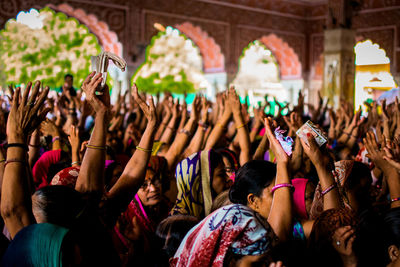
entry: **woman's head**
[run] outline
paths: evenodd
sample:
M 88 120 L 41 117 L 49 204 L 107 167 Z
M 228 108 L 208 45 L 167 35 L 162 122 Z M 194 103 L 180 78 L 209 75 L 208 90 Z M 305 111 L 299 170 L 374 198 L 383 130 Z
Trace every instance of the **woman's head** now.
M 400 266 L 400 208 L 394 208 L 389 211 L 386 215 L 384 219 L 385 227 L 385 238 L 388 257 L 389 261 L 387 266 Z
M 266 219 L 268 216 L 272 200 L 272 195 L 269 189 L 273 186 L 276 173 L 276 168 L 275 164 L 265 161 L 250 161 L 239 169 L 236 175 L 235 181 L 230 190 L 229 197 L 231 202 L 246 205 L 258 212 Z
M 156 156 L 152 156 L 149 162 L 148 167 L 146 170 L 146 174 L 145 181 L 139 189 L 137 193 L 141 201 L 144 206 L 153 206 L 159 204 L 162 199 L 162 195 L 168 188 L 169 184 L 169 180 L 166 160 L 164 158 Z
M 46 223 L 39 224 L 32 224 L 20 230 L 10 244 L 2 260 L 1 265 L 4 266 L 56 266 L 62 265 L 69 266 L 76 266 L 80 263 L 79 256 L 79 248 L 73 238 L 69 234 L 69 230 L 63 227 L 57 225 Z
M 44 187 L 36 191 L 32 196 L 32 210 L 35 218 L 38 223 L 50 223 L 70 228 L 74 225 L 79 216 L 83 211 L 85 207 L 85 203 L 80 193 L 70 187 L 59 185 L 50 186 Z
M 360 162 L 354 162 L 351 171 L 348 176 L 343 183 L 343 186 L 346 192 L 349 201 L 349 205 L 356 211 L 360 211 L 364 210 L 370 206 L 371 204 L 370 190 L 372 181 L 371 173 L 369 168 L 367 165 Z
M 165 253 L 168 258 L 172 258 L 173 257 L 181 242 L 189 230 L 196 225 L 200 221 L 196 217 L 187 215 L 173 215 L 161 221 L 156 230 L 156 234 L 161 240 L 162 245 L 162 249 Z
M 229 189 L 232 184 L 232 181 L 227 174 L 223 158 L 221 155 L 212 150 L 211 149 L 209 156 L 210 166 L 212 173 L 211 185 L 212 189 L 215 193 L 214 195 L 217 195 L 223 192 L 224 190 Z
M 221 148 L 223 149 L 217 149 L 216 152 L 221 155 L 224 163 L 224 167 L 228 177 L 232 177 L 235 173 L 238 170 L 239 166 L 238 160 L 236 155 L 235 152 L 232 151 L 226 148 Z
M 296 179 L 292 179 L 292 183 L 295 189 L 293 196 L 294 208 L 295 213 L 298 218 L 303 219 L 308 219 L 313 199 L 315 188 L 314 184 L 308 179 L 304 178 L 294 178 Z

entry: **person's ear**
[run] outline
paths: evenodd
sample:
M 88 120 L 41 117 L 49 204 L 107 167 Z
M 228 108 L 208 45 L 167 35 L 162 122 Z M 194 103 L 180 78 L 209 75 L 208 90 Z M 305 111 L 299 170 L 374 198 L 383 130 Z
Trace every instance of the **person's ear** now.
M 257 195 L 250 193 L 252 194 L 248 194 L 247 198 L 248 206 L 252 209 L 258 212 L 259 210 L 259 197 L 255 196 Z
M 391 261 L 391 262 L 395 261 L 399 258 L 400 254 L 399 248 L 395 245 L 391 245 L 390 247 L 389 245 L 388 251 L 389 257 Z

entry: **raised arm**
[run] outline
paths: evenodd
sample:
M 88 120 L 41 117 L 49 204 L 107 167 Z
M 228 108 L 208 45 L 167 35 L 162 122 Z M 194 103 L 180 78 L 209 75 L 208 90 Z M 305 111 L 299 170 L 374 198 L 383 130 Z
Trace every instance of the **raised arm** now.
M 393 160 L 387 156 L 386 152 L 389 152 L 386 141 L 384 137 L 383 142 L 380 147 L 376 141 L 375 136 L 373 132 L 368 132 L 363 140 L 363 142 L 368 152 L 368 156 L 380 170 L 382 170 L 387 182 L 389 190 L 391 202 L 391 208 L 400 207 L 400 201 L 396 200 L 400 197 L 400 182 L 399 169 L 395 168 L 396 164 L 393 164 Z
M 269 223 L 280 240 L 284 241 L 288 239 L 291 233 L 292 225 L 292 195 L 291 188 L 287 187 L 281 187 L 273 192 L 273 198 L 268 220 Z M 275 182 L 275 186 L 282 184 L 290 184 L 291 182 L 289 175 L 289 157 L 283 149 L 279 142 L 274 135 L 274 130 L 277 124 L 270 118 L 265 118 L 264 123 L 266 131 L 265 132 L 268 138 L 270 146 L 276 158 L 277 166 L 277 170 Z
M 104 188 L 104 176 L 106 135 L 109 113 L 109 104 L 110 106 L 108 89 L 106 86 L 104 94 L 97 96 L 96 94 L 96 90 L 102 79 L 100 73 L 95 75 L 95 72 L 92 72 L 83 83 L 82 88 L 86 95 L 88 101 L 95 112 L 95 121 L 94 128 L 89 141 L 86 147 L 87 147 L 85 154 L 83 158 L 78 178 L 75 187 L 76 190 L 83 193 L 86 192 L 103 192 Z
M 28 177 L 27 168 L 27 142 L 29 134 L 38 127 L 40 123 L 45 117 L 49 109 L 45 109 L 40 112 L 39 111 L 45 100 L 49 91 L 48 87 L 39 93 L 40 82 L 36 82 L 29 99 L 28 96 L 31 90 L 32 84 L 29 82 L 20 101 L 20 88 L 17 88 L 14 95 L 13 102 L 9 115 L 7 123 L 7 127 L 8 147 L 3 179 L 1 199 L 1 215 L 12 238 L 24 227 L 34 223 Z
M 185 149 L 184 158 L 185 158 L 195 153 L 200 151 L 202 148 L 204 137 L 208 127 L 207 125 L 207 121 L 209 105 L 206 98 L 202 96 L 201 101 L 202 105 L 201 112 L 201 118 L 199 122 L 198 121 L 198 126 L 195 134 L 186 150 Z
M 230 105 L 228 103 L 227 96 L 224 92 L 223 96 L 224 102 L 224 108 L 220 107 L 220 110 L 223 110 L 222 117 L 221 115 L 217 122 L 214 126 L 207 140 L 205 148 L 206 150 L 211 149 L 212 149 L 221 137 L 225 132 L 227 127 L 227 125 L 230 120 L 232 113 Z
M 228 101 L 231 108 L 237 132 L 237 138 L 240 148 L 239 160 L 241 167 L 250 160 L 250 141 L 248 129 L 242 114 L 240 101 L 239 97 L 236 93 L 234 87 L 230 87 L 228 95 Z
M 322 152 L 314 139 L 311 134 L 307 137 L 308 145 L 300 138 L 301 142 L 304 151 L 311 161 L 315 167 L 318 175 L 320 184 L 321 186 L 322 192 L 326 192 L 323 196 L 324 205 L 323 203 L 324 210 L 335 208 L 340 208 L 340 203 L 339 192 L 334 178 L 332 172 L 330 159 L 327 154 Z
M 171 140 L 173 136 L 176 131 L 176 124 L 178 119 L 179 105 L 179 100 L 178 100 L 173 103 L 172 110 L 172 116 L 167 125 L 164 131 L 160 140 L 161 142 L 166 144 L 170 144 Z
M 174 169 L 177 162 L 185 147 L 192 136 L 193 130 L 198 121 L 199 117 L 201 104 L 200 102 L 200 98 L 196 96 L 196 97 L 192 104 L 192 111 L 189 119 L 186 124 L 184 128 L 178 132 L 173 142 L 169 148 L 167 153 L 166 153 L 165 157 L 168 163 L 169 169 L 172 170 Z
M 148 160 L 150 159 L 154 138 L 157 128 L 157 119 L 156 110 L 154 104 L 153 99 L 150 95 L 147 100 L 148 104 L 139 96 L 136 85 L 133 85 L 132 92 L 134 98 L 142 110 L 148 122 L 139 144 L 136 150 L 126 166 L 121 176 L 114 186 L 111 189 L 108 194 L 108 198 L 115 198 L 122 199 L 121 205 L 127 205 L 132 199 L 140 187 L 143 183 L 145 177 Z

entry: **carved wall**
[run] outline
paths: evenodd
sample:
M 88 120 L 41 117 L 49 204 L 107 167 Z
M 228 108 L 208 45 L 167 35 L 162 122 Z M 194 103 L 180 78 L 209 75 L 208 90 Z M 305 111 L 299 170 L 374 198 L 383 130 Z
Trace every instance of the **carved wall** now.
M 15 18 L 19 11 L 35 8 L 39 9 L 49 4 L 57 6 L 64 3 L 69 5 L 74 9 L 81 9 L 87 14 L 94 14 L 98 20 L 107 23 L 110 31 L 116 33 L 123 47 L 123 55 L 131 66 L 137 66 L 143 59 L 144 49 L 157 30 L 152 26 L 156 22 L 166 25 L 177 25 L 187 22 L 200 27 L 203 32 L 213 39 L 224 57 L 225 69 L 231 77 L 237 72 L 238 60 L 243 48 L 252 41 L 260 38 L 265 35 L 274 34 L 288 44 L 298 56 L 302 69 L 302 74 L 305 79 L 311 72 L 311 67 L 317 63 L 323 50 L 323 31 L 327 21 L 328 0 L 315 1 L 281 0 L 258 1 L 254 0 L 132 0 L 31 0 L 8 0 L 0 2 L 0 27 L 2 28 L 8 19 Z M 400 0 L 363 0 L 360 10 L 353 15 L 353 26 L 357 31 L 357 35 L 371 39 L 385 49 L 392 62 L 392 72 L 397 73 L 400 65 L 400 41 L 396 35 L 400 26 Z

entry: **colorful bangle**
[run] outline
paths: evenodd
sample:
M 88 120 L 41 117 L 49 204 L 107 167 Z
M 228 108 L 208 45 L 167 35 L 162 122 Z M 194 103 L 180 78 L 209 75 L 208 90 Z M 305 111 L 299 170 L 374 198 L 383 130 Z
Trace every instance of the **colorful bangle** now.
M 166 128 L 174 132 L 175 131 L 177 130 L 175 129 L 174 128 L 167 125 Z
M 292 184 L 288 183 L 282 183 L 284 184 L 279 184 L 274 186 L 271 190 L 271 193 L 274 193 L 274 191 L 280 188 L 287 187 L 291 188 L 291 190 L 294 190 L 294 186 Z
M 336 183 L 333 183 L 333 184 L 321 192 L 321 196 L 323 196 L 329 192 L 336 187 Z
M 81 162 L 79 161 L 74 161 L 76 162 L 72 162 L 71 165 L 72 166 L 76 164 L 81 164 Z
M 190 131 L 189 131 L 185 129 L 181 129 L 179 132 L 179 133 L 183 133 L 190 137 L 191 135 Z
M 237 130 L 246 126 L 247 124 L 248 123 L 243 123 L 245 124 L 240 125 L 237 127 L 236 128 Z
M 10 163 L 19 163 L 26 164 L 26 161 L 17 159 L 7 159 L 5 162 L 4 168 L 5 167 Z
M 209 128 L 208 127 L 208 125 L 199 121 L 198 124 L 199 126 L 204 128 L 205 129 Z
M 54 138 L 53 136 L 52 143 L 53 143 L 58 140 L 60 140 L 60 137 L 59 136 L 55 136 Z
M 216 125 L 217 126 L 221 127 L 222 129 L 226 130 L 226 127 L 221 124 L 222 123 L 217 122 Z
M 88 148 L 102 150 L 106 150 L 106 146 L 102 146 L 88 145 L 87 143 L 86 147 Z
M 9 144 L 5 145 L 6 150 L 7 149 L 11 147 L 18 147 L 22 148 L 27 151 L 28 151 L 28 146 L 26 144 L 20 143 L 7 143 Z
M 145 149 L 138 146 L 136 146 L 136 149 L 140 151 L 147 152 L 153 152 L 153 150 L 151 149 Z
M 397 201 L 399 201 L 400 199 L 400 197 L 395 198 L 391 199 L 391 203 Z

